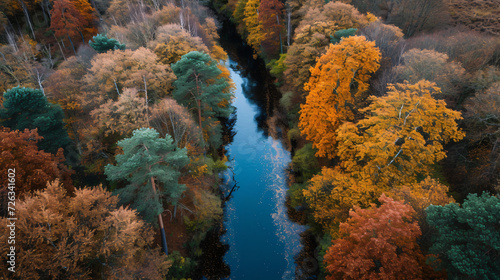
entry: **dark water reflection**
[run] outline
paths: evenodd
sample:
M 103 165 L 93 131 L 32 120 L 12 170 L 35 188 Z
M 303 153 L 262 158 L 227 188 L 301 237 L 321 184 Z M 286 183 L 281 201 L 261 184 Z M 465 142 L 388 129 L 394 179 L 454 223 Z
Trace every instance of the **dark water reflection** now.
M 253 59 L 252 54 L 252 48 L 245 44 L 241 38 L 236 32 L 233 25 L 228 23 L 223 25 L 220 35 L 220 41 L 222 46 L 228 54 L 231 61 L 230 66 L 235 73 L 242 78 L 241 90 L 248 102 L 253 105 L 257 106 L 255 117 L 259 131 L 267 137 L 269 130 L 268 120 L 279 112 L 278 107 L 281 95 L 274 85 L 274 79 L 268 73 L 264 63 L 261 59 Z
M 280 95 L 274 86 L 272 78 L 268 75 L 262 61 L 253 59 L 251 49 L 243 43 L 230 27 L 226 26 L 221 33 L 221 41 L 223 48 L 230 54 L 228 64 L 232 78 L 237 87 L 233 104 L 237 110 L 236 121 L 234 125 L 235 134 L 232 142 L 226 146 L 230 169 L 224 176 L 226 195 L 236 183 L 238 187 L 226 204 L 223 226 L 226 231 L 221 238 L 222 243 L 230 246 L 218 245 L 219 253 L 227 252 L 223 258 L 230 269 L 230 276 L 225 278 L 238 280 L 253 279 L 265 280 L 294 279 L 296 265 L 294 259 L 302 249 L 300 235 L 306 228 L 289 220 L 285 204 L 288 173 L 287 168 L 291 160 L 291 155 L 280 139 L 285 129 L 277 109 Z M 220 261 L 220 254 L 210 257 L 216 262 L 211 265 L 205 253 L 204 260 L 204 267 L 214 267 L 214 271 L 204 274 L 211 279 L 224 278 L 228 273 L 227 268 Z M 220 244 L 214 239 L 212 244 Z M 216 234 L 210 238 L 216 238 Z

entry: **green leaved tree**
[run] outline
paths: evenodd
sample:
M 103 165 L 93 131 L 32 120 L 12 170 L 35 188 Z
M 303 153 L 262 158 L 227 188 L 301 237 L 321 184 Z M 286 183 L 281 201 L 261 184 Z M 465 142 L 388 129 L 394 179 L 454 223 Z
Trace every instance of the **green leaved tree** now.
M 480 196 L 471 193 L 461 206 L 456 203 L 451 203 L 444 206 L 431 205 L 426 210 L 428 223 L 437 229 L 435 240 L 430 252 L 439 254 L 442 261 L 451 279 L 498 279 L 500 272 L 500 197 L 484 193 Z
M 55 155 L 60 147 L 66 150 L 71 142 L 69 138 L 63 122 L 64 115 L 63 111 L 59 105 L 49 103 L 46 97 L 42 91 L 38 89 L 15 87 L 5 92 L 3 97 L 3 108 L 0 109 L 0 124 L 13 130 L 38 129 L 38 134 L 45 139 L 38 142 L 39 148 Z
M 163 202 L 170 203 L 176 205 L 182 194 L 186 190 L 186 186 L 178 183 L 178 179 L 181 174 L 180 170 L 189 162 L 186 148 L 178 149 L 170 135 L 166 135 L 166 138 L 160 138 L 159 134 L 156 130 L 149 128 L 141 128 L 134 131 L 132 137 L 124 139 L 118 142 L 124 153 L 116 156 L 116 165 L 108 164 L 105 168 L 105 173 L 109 181 L 126 180 L 128 183 L 126 187 L 119 189 L 114 193 L 119 195 L 121 204 L 126 204 L 130 203 L 132 207 L 138 210 L 145 220 L 156 225 L 155 217 L 157 216 L 163 238 L 165 254 L 167 252 L 166 242 L 164 235 L 163 223 L 160 215 L 164 211 Z
M 125 44 L 121 44 L 117 39 L 112 38 L 108 38 L 106 34 L 98 34 L 95 36 L 93 36 L 93 42 L 89 41 L 90 46 L 96 51 L 99 53 L 104 53 L 108 51 L 109 50 L 114 50 L 118 49 L 121 50 L 125 50 Z
M 193 51 L 185 55 L 176 63 L 172 65 L 172 69 L 177 77 L 177 79 L 173 84 L 175 88 L 173 92 L 173 96 L 180 104 L 185 106 L 190 110 L 196 111 L 199 125 L 203 130 L 203 140 L 208 140 L 211 147 L 217 147 L 222 143 L 221 126 L 218 118 L 227 118 L 231 114 L 233 109 L 230 105 L 231 101 L 231 90 L 226 90 L 231 87 L 228 78 L 222 77 L 222 71 L 217 67 L 218 63 L 207 54 Z

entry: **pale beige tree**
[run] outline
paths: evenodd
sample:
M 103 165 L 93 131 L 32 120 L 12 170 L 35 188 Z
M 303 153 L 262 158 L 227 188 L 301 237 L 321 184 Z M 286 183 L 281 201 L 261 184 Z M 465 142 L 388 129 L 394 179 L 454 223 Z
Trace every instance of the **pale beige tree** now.
M 161 98 L 169 94 L 172 88 L 172 82 L 176 79 L 169 65 L 157 64 L 158 58 L 151 50 L 144 48 L 140 48 L 134 51 L 128 49 L 123 51 L 117 50 L 96 55 L 91 63 L 92 65 L 84 77 L 86 94 L 82 96 L 82 103 L 87 110 L 96 108 L 110 99 L 116 100 L 123 92 L 123 88 L 136 88 L 146 98 L 147 94 L 148 101 Z
M 196 145 L 199 143 L 200 131 L 194 120 L 192 119 L 191 115 L 186 108 L 180 105 L 173 99 L 169 98 L 165 98 L 151 108 L 151 114 L 150 123 L 160 134 L 163 137 L 168 134 L 172 136 L 176 144 L 180 148 L 182 148 L 189 144 L 192 145 Z
M 133 88 L 125 88 L 117 101 L 109 100 L 98 108 L 90 112 L 91 117 L 96 125 L 104 130 L 104 135 L 107 136 L 114 133 L 124 136 L 127 136 L 131 134 L 133 130 L 143 127 L 147 127 L 148 113 L 145 98 L 139 96 L 137 89 Z

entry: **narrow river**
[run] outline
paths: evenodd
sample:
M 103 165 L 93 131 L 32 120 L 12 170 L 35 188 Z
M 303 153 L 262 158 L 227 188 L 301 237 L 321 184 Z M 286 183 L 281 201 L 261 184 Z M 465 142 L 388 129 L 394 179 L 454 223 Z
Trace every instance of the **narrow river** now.
M 234 126 L 235 135 L 232 142 L 226 146 L 230 169 L 225 175 L 225 183 L 228 189 L 235 184 L 238 186 L 226 204 L 224 226 L 227 231 L 222 237 L 222 242 L 230 245 L 224 259 L 231 271 L 229 279 L 239 280 L 294 279 L 295 268 L 294 257 L 301 251 L 300 234 L 306 228 L 290 221 L 285 204 L 287 185 L 287 167 L 291 160 L 290 152 L 285 148 L 280 140 L 283 129 L 276 114 L 279 95 L 264 67 L 262 61 L 252 59 L 251 49 L 244 45 L 234 31 L 224 27 L 221 33 L 221 44 L 229 55 L 228 65 L 231 72 L 231 77 L 236 86 L 234 104 L 236 111 L 236 122 Z

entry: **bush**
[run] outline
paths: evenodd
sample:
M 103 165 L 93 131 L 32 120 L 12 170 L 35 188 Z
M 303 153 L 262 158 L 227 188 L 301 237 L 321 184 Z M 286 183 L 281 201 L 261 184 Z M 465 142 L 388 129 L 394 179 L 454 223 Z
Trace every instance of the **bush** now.
M 96 51 L 99 53 L 104 53 L 108 51 L 109 50 L 125 50 L 125 44 L 122 44 L 117 40 L 113 38 L 108 38 L 107 35 L 103 34 L 98 34 L 95 36 L 93 36 L 93 42 L 89 41 L 90 46 Z
M 292 161 L 293 165 L 293 169 L 296 174 L 300 174 L 296 178 L 298 182 L 305 182 L 310 179 L 314 175 L 321 171 L 318 161 L 315 156 L 317 149 L 313 148 L 312 143 L 308 143 L 297 151 L 293 157 Z

